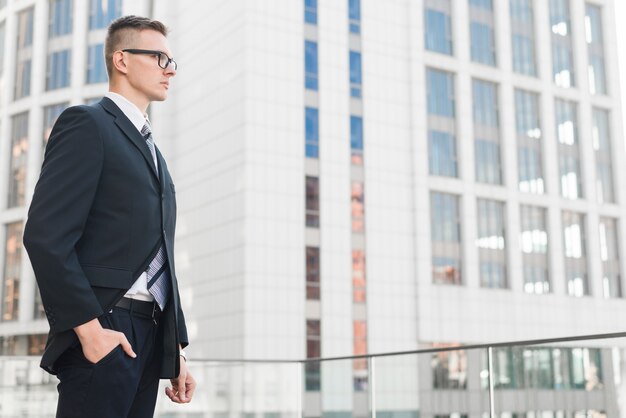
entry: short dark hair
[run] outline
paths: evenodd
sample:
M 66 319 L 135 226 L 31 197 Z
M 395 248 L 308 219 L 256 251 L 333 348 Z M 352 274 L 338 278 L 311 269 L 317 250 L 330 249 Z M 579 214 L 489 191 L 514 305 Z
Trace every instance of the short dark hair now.
M 166 26 L 160 21 L 133 15 L 123 16 L 115 20 L 109 25 L 105 42 L 105 60 L 108 76 L 111 77 L 113 68 L 112 57 L 114 52 L 122 48 L 129 48 L 133 47 L 134 37 L 138 32 L 145 30 L 153 30 L 167 36 L 168 30 Z

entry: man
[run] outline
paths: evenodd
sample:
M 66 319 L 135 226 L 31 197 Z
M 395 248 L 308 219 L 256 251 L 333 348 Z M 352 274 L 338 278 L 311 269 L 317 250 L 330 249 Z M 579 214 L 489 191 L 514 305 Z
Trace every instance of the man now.
M 105 55 L 109 81 L 109 93 L 96 105 L 70 107 L 61 114 L 52 131 L 24 233 L 24 243 L 31 260 L 51 330 L 40 366 L 59 377 L 57 417 L 104 418 L 153 416 L 160 378 L 170 378 L 173 386 L 165 392 L 173 402 L 188 403 L 193 396 L 195 381 L 187 370 L 183 348 L 189 343 L 180 302 L 173 256 L 176 210 L 174 185 L 162 156 L 155 145 L 146 111 L 150 102 L 166 100 L 170 80 L 178 70 L 166 40 L 167 30 L 161 22 L 136 16 L 118 18 L 109 26 L 105 46 Z

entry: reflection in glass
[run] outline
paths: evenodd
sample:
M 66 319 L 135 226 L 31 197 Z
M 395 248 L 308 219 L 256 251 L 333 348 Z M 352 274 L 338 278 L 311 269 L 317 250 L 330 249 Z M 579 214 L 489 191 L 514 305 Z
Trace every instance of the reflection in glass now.
M 502 174 L 500 150 L 500 140 L 498 106 L 497 87 L 495 83 L 474 79 L 473 82 L 473 110 L 475 154 L 475 164 L 476 180 L 483 183 L 498 184 L 502 184 Z
M 304 17 L 305 19 L 305 23 L 307 23 L 315 25 L 317 24 L 317 0 L 305 0 L 304 3 L 305 13 Z
M 515 97 L 516 126 L 517 136 L 519 190 L 523 192 L 542 194 L 545 192 L 544 185 L 542 157 L 542 133 L 539 116 L 539 102 L 537 94 L 521 90 L 515 90 Z
M 306 296 L 307 300 L 320 300 L 320 251 L 318 247 L 306 247 Z
M 353 295 L 353 303 L 365 303 L 366 299 L 366 279 L 365 256 L 365 252 L 362 250 L 352 250 L 352 273 Z
M 537 76 L 536 67 L 535 40 L 534 32 L 535 32 L 532 0 L 510 0 L 511 33 L 512 46 L 513 70 L 517 73 L 532 76 Z
M 359 34 L 360 32 L 361 19 L 360 0 L 348 0 L 349 18 L 349 29 L 350 33 Z
M 319 154 L 319 122 L 318 109 L 307 107 L 305 109 L 305 155 L 309 158 L 318 158 Z
M 580 166 L 579 147 L 577 120 L 577 107 L 575 103 L 558 99 L 555 102 L 556 134 L 558 142 L 559 162 L 561 185 L 561 195 L 566 198 L 574 200 L 582 197 L 582 179 Z
M 612 157 L 612 149 L 609 122 L 609 112 L 603 109 L 594 108 L 592 116 L 592 143 L 595 151 L 596 171 L 596 181 L 597 199 L 598 203 L 614 202 L 613 178 Z
M 600 257 L 602 268 L 602 280 L 603 294 L 605 298 L 618 298 L 622 296 L 620 265 L 618 245 L 618 223 L 616 219 L 601 217 L 599 221 Z
M 444 193 L 431 192 L 431 207 L 430 211 L 431 221 L 432 278 L 433 283 L 449 284 L 460 285 L 462 281 L 461 272 L 461 229 L 459 213 L 459 200 L 458 196 Z
M 307 359 L 321 358 L 321 320 L 306 319 L 307 341 Z M 321 371 L 319 362 L 307 362 L 305 365 L 305 391 L 319 391 L 321 388 Z
M 49 38 L 58 37 L 64 35 L 71 34 L 72 30 L 72 16 L 73 0 L 49 0 L 49 27 L 48 34 Z
M 319 219 L 320 215 L 319 208 L 319 177 L 306 176 L 305 180 L 306 196 L 306 227 L 319 228 Z
M 48 55 L 47 61 L 46 84 L 46 90 L 52 90 L 70 86 L 71 72 L 70 68 L 71 62 L 71 50 L 67 49 L 67 50 L 53 52 Z
M 353 355 L 357 356 L 361 355 L 365 355 L 368 353 L 367 342 L 367 322 L 363 320 L 353 320 Z M 353 386 L 355 391 L 365 391 L 368 387 L 368 362 L 367 358 L 353 359 Z
M 104 45 L 100 43 L 88 46 L 87 59 L 87 69 L 86 80 L 87 84 L 106 83 L 108 80 L 104 58 Z
M 356 165 L 363 165 L 363 121 L 362 117 L 351 115 L 350 118 L 351 142 L 351 164 Z
M 588 45 L 588 54 L 589 58 L 588 71 L 590 91 L 591 94 L 607 94 L 603 43 L 601 7 L 587 3 L 585 7 L 586 14 L 585 19 L 586 40 Z
M 5 255 L 2 294 L 2 321 L 13 321 L 18 319 L 19 303 L 19 297 L 21 270 L 22 240 L 22 222 L 14 222 L 6 225 Z
M 522 205 L 520 209 L 520 246 L 522 251 L 524 284 L 524 291 L 528 293 L 535 293 L 539 294 L 548 293 L 550 290 L 548 250 L 548 236 L 546 224 L 546 209 L 542 208 Z
M 453 177 L 458 177 L 457 162 L 457 151 L 455 135 L 455 114 L 454 77 L 451 73 L 427 68 L 427 77 L 428 131 L 429 174 L 434 175 Z
M 562 222 L 564 242 L 564 252 L 565 272 L 567 287 L 567 293 L 572 296 L 580 297 L 585 295 L 589 295 L 589 289 L 587 275 L 587 267 L 585 241 L 585 230 L 584 226 L 585 216 L 579 213 L 567 211 L 563 211 L 562 216 Z
M 122 6 L 122 0 L 90 0 L 89 13 L 89 29 L 92 30 L 105 28 L 115 19 L 121 16 Z
M 425 49 L 449 55 L 453 55 L 453 46 L 451 20 L 450 0 L 426 0 L 424 4 Z
M 491 0 L 470 0 L 470 28 L 471 50 L 471 57 L 472 61 L 492 66 L 496 66 L 496 50 L 494 32 L 494 24 L 493 5 Z
M 8 196 L 8 208 L 19 206 L 23 206 L 25 203 L 26 179 L 27 169 L 27 158 L 29 142 L 28 141 L 28 127 L 29 115 L 27 111 L 13 116 L 12 121 L 10 165 L 9 185 Z
M 431 360 L 432 382 L 433 389 L 467 389 L 467 357 L 465 351 L 461 349 L 459 350 L 439 352 L 432 354 Z M 433 344 L 433 348 L 455 347 L 459 347 L 459 344 Z
M 359 181 L 353 181 L 351 187 L 351 206 L 352 232 L 364 232 L 364 186 L 363 182 Z
M 479 251 L 480 267 L 480 282 L 482 287 L 501 288 L 507 288 L 505 240 L 504 203 L 496 201 L 483 199 L 478 199 L 477 204 L 477 222 L 478 224 L 476 245 Z
M 572 39 L 570 26 L 571 24 L 569 0 L 549 0 L 552 51 L 553 75 L 554 81 L 557 86 L 567 88 L 575 86 Z
M 33 30 L 34 8 L 31 7 L 18 13 L 17 18 L 17 40 L 16 63 L 15 81 L 14 86 L 14 96 L 15 100 L 25 97 L 30 95 L 31 73 L 32 61 L 31 62 L 32 52 Z
M 350 86 L 351 96 L 356 98 L 360 98 L 362 94 L 362 74 L 361 53 L 357 51 L 350 51 L 349 55 L 350 69 Z
M 316 42 L 305 40 L 305 88 L 308 89 L 318 91 L 318 47 Z

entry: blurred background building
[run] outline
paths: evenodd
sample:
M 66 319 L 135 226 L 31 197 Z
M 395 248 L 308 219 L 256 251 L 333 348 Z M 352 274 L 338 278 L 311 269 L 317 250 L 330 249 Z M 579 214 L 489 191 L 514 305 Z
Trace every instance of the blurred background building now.
M 0 354 L 40 354 L 48 329 L 30 264 L 21 244 L 22 230 L 52 124 L 64 107 L 96 102 L 108 88 L 102 46 L 108 22 L 126 13 L 160 18 L 171 28 L 170 45 L 179 67 L 167 102 L 153 104 L 150 110 L 156 137 L 176 181 L 179 214 L 176 253 L 182 297 L 192 338 L 189 355 L 196 358 L 291 359 L 341 356 L 502 341 L 623 331 L 626 314 L 623 271 L 626 267 L 626 169 L 618 71 L 615 0 L 212 0 L 203 2 L 150 0 L 0 0 Z M 494 365 L 500 387 L 529 392 L 549 389 L 558 394 L 542 410 L 554 417 L 617 411 L 619 399 L 612 382 L 622 374 L 620 351 L 597 345 L 498 351 Z M 419 412 L 410 392 L 435 399 L 437 391 L 453 391 L 458 403 L 421 411 L 421 416 L 464 416 L 474 404 L 486 403 L 475 383 L 486 367 L 484 358 L 457 351 L 430 356 L 425 362 L 404 360 L 382 372 L 383 382 L 401 384 L 402 388 L 381 400 L 390 417 L 414 417 Z M 367 417 L 368 361 L 356 360 L 341 368 L 309 363 L 304 374 L 306 417 Z M 417 380 L 397 374 L 407 368 L 421 371 Z M 571 406 L 583 393 L 592 407 Z M 527 413 L 523 405 L 510 404 L 510 413 Z

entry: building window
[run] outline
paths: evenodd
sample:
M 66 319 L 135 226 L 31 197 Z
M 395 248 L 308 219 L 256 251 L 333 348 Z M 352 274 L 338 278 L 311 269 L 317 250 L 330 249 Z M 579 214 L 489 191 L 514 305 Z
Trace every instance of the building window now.
M 318 247 L 306 247 L 306 296 L 307 300 L 320 300 L 320 251 Z
M 493 5 L 491 0 L 469 0 L 470 8 L 470 27 L 471 49 L 471 57 L 472 61 L 492 66 L 496 66 L 496 52 L 494 32 L 494 24 Z
M 18 355 L 18 337 L 14 335 L 10 336 L 0 337 L 0 355 L 5 356 L 13 356 Z
M 90 30 L 106 28 L 113 20 L 121 16 L 122 6 L 122 0 L 90 0 L 89 13 L 89 28 Z
M 61 112 L 69 106 L 69 102 L 65 102 L 61 103 L 44 107 L 44 112 L 43 135 L 43 145 L 44 149 L 48 142 L 53 126 Z
M 356 51 L 350 51 L 349 57 L 350 65 L 350 84 L 351 96 L 357 98 L 361 98 L 362 94 L 362 72 L 361 53 Z
M 63 51 L 53 52 L 48 55 L 46 81 L 46 90 L 53 90 L 69 86 L 70 82 L 71 74 L 70 62 L 71 62 L 71 50 L 61 50 Z
M 365 252 L 362 250 L 352 250 L 352 272 L 353 294 L 353 303 L 366 303 L 366 285 Z
M 32 334 L 28 336 L 28 356 L 38 356 L 44 353 L 47 340 L 48 334 Z
M 519 190 L 523 192 L 542 194 L 545 192 L 544 185 L 542 157 L 542 133 L 539 116 L 539 99 L 537 94 L 521 90 L 515 90 L 517 144 L 518 154 L 518 172 Z
M 588 46 L 588 55 L 589 59 L 588 68 L 589 84 L 591 94 L 607 94 L 603 43 L 601 7 L 590 4 L 586 4 L 586 14 L 585 19 L 586 39 Z
M 86 79 L 88 84 L 104 83 L 108 81 L 108 79 L 104 57 L 104 48 L 103 44 L 96 44 L 88 47 L 88 53 L 87 72 Z
M 504 203 L 491 200 L 482 199 L 478 199 L 477 204 L 477 237 L 476 244 L 479 250 L 480 282 L 482 287 L 495 288 L 507 288 L 507 282 L 505 242 L 505 232 Z
M 431 240 L 432 262 L 432 277 L 433 283 L 460 285 L 462 283 L 461 270 L 461 229 L 459 211 L 459 198 L 453 195 L 444 193 L 432 192 L 430 197 L 431 199 Z
M 585 216 L 579 213 L 567 211 L 563 211 L 562 216 L 562 223 L 565 253 L 564 254 L 565 272 L 567 287 L 567 294 L 576 297 L 581 297 L 589 294 L 586 252 L 585 244 L 586 240 L 585 228 L 584 224 L 585 220 Z
M 306 319 L 307 337 L 307 359 L 321 358 L 321 320 Z M 321 391 L 321 370 L 319 362 L 307 362 L 305 365 L 305 387 L 306 391 Z
M 351 115 L 350 119 L 351 141 L 351 163 L 354 165 L 363 165 L 363 121 L 362 117 Z
M 31 73 L 32 44 L 33 38 L 33 30 L 34 8 L 32 7 L 21 11 L 17 17 L 17 40 L 16 65 L 14 98 L 17 100 L 30 95 Z
M 473 111 L 475 154 L 475 169 L 476 179 L 478 182 L 494 184 L 502 184 L 502 175 L 499 126 L 497 88 L 494 83 L 478 80 L 473 80 Z
M 599 223 L 600 251 L 600 258 L 602 265 L 602 276 L 603 294 L 605 298 L 618 298 L 622 296 L 621 276 L 620 269 L 618 243 L 618 224 L 616 219 L 601 217 Z
M 361 17 L 360 4 L 360 0 L 348 0 L 349 4 L 348 3 L 349 13 L 349 29 L 350 33 L 358 34 L 360 33 Z
M 512 48 L 513 70 L 517 73 L 532 76 L 537 76 L 536 65 L 535 42 L 534 30 L 535 32 L 533 12 L 533 0 L 510 0 L 510 7 Z
M 313 158 L 318 158 L 319 154 L 319 122 L 318 109 L 306 107 L 305 110 L 305 127 L 306 131 L 305 148 L 305 153 L 306 157 Z
M 304 3 L 305 12 L 304 19 L 305 17 L 305 22 L 311 24 L 316 25 L 317 23 L 317 0 L 305 0 Z
M 45 311 L 42 300 L 40 292 L 38 287 L 36 285 L 35 292 L 35 301 L 33 315 L 34 319 L 44 319 L 47 317 Z
M 72 17 L 73 15 L 72 10 L 73 4 L 72 0 L 49 0 L 49 30 L 48 32 L 49 38 L 53 38 L 69 34 L 72 32 Z
M 524 289 L 526 293 L 544 294 L 550 292 L 548 249 L 548 236 L 546 222 L 546 210 L 542 208 L 522 205 L 520 209 L 520 245 L 522 253 L 523 265 Z
M 9 186 L 8 195 L 8 208 L 23 206 L 25 202 L 26 176 L 27 170 L 28 136 L 28 123 L 29 115 L 27 111 L 16 115 L 12 117 L 11 145 Z
M 445 351 L 432 354 L 431 361 L 433 389 L 439 390 L 442 389 L 467 389 L 467 358 L 465 350 L 457 350 L 453 351 Z M 433 344 L 433 348 L 439 348 L 458 347 L 460 344 Z
M 367 336 L 367 322 L 363 320 L 353 320 L 353 356 L 365 355 L 368 353 Z M 366 391 L 368 387 L 368 358 L 353 359 L 353 386 L 355 391 Z
M 305 182 L 306 184 L 306 227 L 319 228 L 319 219 L 320 215 L 319 202 L 319 177 L 306 176 Z
M 351 212 L 352 228 L 352 232 L 364 232 L 364 183 L 361 181 L 353 181 L 351 185 Z
M 22 234 L 22 222 L 17 222 L 6 225 L 6 235 L 3 294 L 2 307 L 2 321 L 12 321 L 17 320 L 19 308 L 19 291 L 21 272 Z
M 425 47 L 428 50 L 449 55 L 453 55 L 453 46 L 451 20 L 451 9 L 450 0 L 426 0 L 424 6 Z
M 552 55 L 553 73 L 554 81 L 557 86 L 567 88 L 575 86 L 575 78 L 573 58 L 573 51 L 571 31 L 571 24 L 569 0 L 549 0 L 550 8 L 551 41 L 552 45 Z
M 318 91 L 318 47 L 316 42 L 305 40 L 305 88 L 311 90 Z
M 427 87 L 428 119 L 429 171 L 431 175 L 458 177 L 457 151 L 455 133 L 455 104 L 454 77 L 451 73 L 427 68 Z
M 561 195 L 566 198 L 574 200 L 582 198 L 582 180 L 580 164 L 580 157 L 577 121 L 577 107 L 575 103 L 557 99 L 555 103 L 556 135 L 558 142 Z
M 597 199 L 598 203 L 615 202 L 613 182 L 612 157 L 612 151 L 609 121 L 609 113 L 605 110 L 594 108 L 592 119 L 592 142 L 595 153 L 596 169 L 596 183 Z

